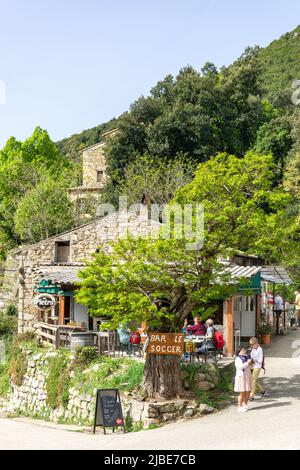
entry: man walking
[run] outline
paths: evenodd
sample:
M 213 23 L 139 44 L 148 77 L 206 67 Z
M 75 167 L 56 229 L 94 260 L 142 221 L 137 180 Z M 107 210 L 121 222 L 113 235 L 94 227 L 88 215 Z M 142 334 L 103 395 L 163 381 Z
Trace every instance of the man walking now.
M 284 309 L 284 302 L 282 297 L 277 291 L 274 301 L 274 308 L 276 316 L 276 335 L 279 335 L 280 333 L 280 327 L 279 323 L 280 317 L 281 314 Z
M 252 387 L 250 395 L 250 401 L 253 401 L 256 394 L 259 393 L 262 398 L 265 394 L 265 390 L 258 382 L 258 378 L 262 369 L 264 368 L 264 353 L 261 347 L 258 342 L 257 338 L 253 337 L 250 340 L 251 351 L 250 355 L 252 362 L 253 371 L 252 372 Z

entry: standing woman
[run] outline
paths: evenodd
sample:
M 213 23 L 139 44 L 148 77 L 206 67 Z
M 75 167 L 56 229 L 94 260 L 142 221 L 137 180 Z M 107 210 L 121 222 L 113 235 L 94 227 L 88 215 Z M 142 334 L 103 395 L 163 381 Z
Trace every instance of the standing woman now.
M 252 360 L 248 358 L 246 349 L 243 347 L 241 347 L 237 350 L 235 362 L 236 371 L 234 391 L 239 393 L 238 400 L 238 412 L 246 412 L 248 409 L 248 402 L 250 395 L 252 383 L 251 373 L 250 368 L 251 363 L 252 365 Z

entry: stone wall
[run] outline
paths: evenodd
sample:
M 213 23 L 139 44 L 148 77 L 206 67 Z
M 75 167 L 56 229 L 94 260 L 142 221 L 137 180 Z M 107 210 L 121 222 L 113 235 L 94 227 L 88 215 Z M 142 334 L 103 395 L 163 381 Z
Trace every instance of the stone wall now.
M 103 188 L 107 178 L 106 173 L 106 164 L 104 152 L 105 145 L 105 141 L 88 148 L 83 151 L 83 187 L 96 187 Z M 103 178 L 101 181 L 97 181 L 97 171 L 103 171 Z
M 45 354 L 28 354 L 28 367 L 21 386 L 17 386 L 11 383 L 11 389 L 8 401 L 1 409 L 5 412 L 40 418 L 51 421 L 77 424 L 92 425 L 94 418 L 96 389 L 90 394 L 83 394 L 75 388 L 69 388 L 69 400 L 66 408 L 61 407 L 54 410 L 47 405 L 47 392 L 45 387 L 47 375 L 49 359 L 58 353 L 51 351 Z M 215 409 L 194 399 L 183 399 L 155 402 L 144 401 L 136 399 L 131 393 L 121 393 L 121 399 L 126 423 L 131 423 L 132 427 L 136 425 L 146 428 L 153 425 L 157 425 L 185 418 L 189 418 L 205 414 L 214 413 Z M 212 390 L 218 383 L 220 378 L 218 370 L 214 364 L 209 364 L 205 373 L 197 373 L 193 384 L 200 390 Z M 190 386 L 187 380 L 187 372 L 183 371 L 182 377 L 184 386 L 187 392 Z M 89 376 L 87 368 L 85 375 Z M 102 367 L 97 365 L 91 367 Z
M 4 310 L 9 304 L 13 304 L 17 305 L 19 292 L 19 271 L 18 273 L 19 265 L 19 261 L 17 255 L 10 253 L 7 256 L 6 260 L 0 268 L 4 269 L 4 272 L 0 279 L 0 312 Z
M 121 211 L 96 220 L 60 235 L 48 239 L 28 247 L 19 253 L 19 267 L 23 273 L 19 283 L 19 300 L 18 304 L 19 316 L 19 331 L 22 332 L 34 328 L 36 309 L 32 304 L 32 300 L 34 295 L 34 288 L 40 278 L 42 270 L 51 271 L 58 271 L 66 266 L 78 268 L 83 267 L 84 260 L 90 260 L 93 254 L 99 246 L 105 247 L 109 250 L 109 242 L 113 241 L 120 237 L 126 237 L 127 231 L 133 236 L 146 236 L 154 232 L 158 228 L 160 224 L 155 222 L 150 223 L 148 219 L 140 216 L 132 212 Z M 70 263 L 55 263 L 55 249 L 57 241 L 70 241 Z

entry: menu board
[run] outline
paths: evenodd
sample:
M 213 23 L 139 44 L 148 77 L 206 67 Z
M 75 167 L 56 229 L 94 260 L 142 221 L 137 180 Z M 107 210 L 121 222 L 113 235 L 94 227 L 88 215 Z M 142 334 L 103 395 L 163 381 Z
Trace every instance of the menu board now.
M 105 427 L 112 427 L 114 432 L 114 428 L 117 427 L 122 426 L 125 433 L 123 413 L 119 392 L 117 389 L 97 389 L 96 404 L 94 426 L 94 434 L 96 426 L 103 426 L 104 429 L 104 433 L 106 433 Z

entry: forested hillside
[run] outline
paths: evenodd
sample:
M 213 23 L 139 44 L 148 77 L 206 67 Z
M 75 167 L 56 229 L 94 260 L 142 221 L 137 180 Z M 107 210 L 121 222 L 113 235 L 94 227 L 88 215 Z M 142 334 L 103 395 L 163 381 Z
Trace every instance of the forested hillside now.
M 275 97 L 277 93 L 283 90 L 291 88 L 292 81 L 296 79 L 300 79 L 300 25 L 292 31 L 281 36 L 278 40 L 274 40 L 267 48 L 260 49 L 259 56 L 262 62 L 263 69 L 262 72 L 262 85 L 267 95 L 271 97 Z

